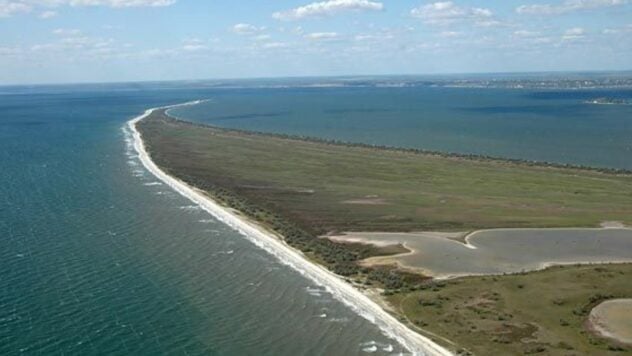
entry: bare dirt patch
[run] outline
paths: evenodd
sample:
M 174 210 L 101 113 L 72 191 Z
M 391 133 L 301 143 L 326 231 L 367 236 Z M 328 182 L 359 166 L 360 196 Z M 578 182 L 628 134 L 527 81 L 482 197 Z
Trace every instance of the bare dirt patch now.
M 347 200 L 342 201 L 342 204 L 366 205 L 384 205 L 388 204 L 385 199 L 381 198 L 361 198 L 357 199 L 353 199 Z
M 598 335 L 626 345 L 632 345 L 632 299 L 612 299 L 601 303 L 593 308 L 589 316 L 589 329 Z
M 600 225 L 600 227 L 604 228 L 621 229 L 626 228 L 626 225 L 619 221 L 603 221 Z

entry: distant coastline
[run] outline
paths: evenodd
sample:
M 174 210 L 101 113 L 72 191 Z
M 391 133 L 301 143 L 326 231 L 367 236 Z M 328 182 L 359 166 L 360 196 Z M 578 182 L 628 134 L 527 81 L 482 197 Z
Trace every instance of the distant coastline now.
M 585 104 L 600 105 L 632 105 L 632 101 L 629 100 L 612 98 L 602 97 L 603 98 L 598 98 L 584 101 Z

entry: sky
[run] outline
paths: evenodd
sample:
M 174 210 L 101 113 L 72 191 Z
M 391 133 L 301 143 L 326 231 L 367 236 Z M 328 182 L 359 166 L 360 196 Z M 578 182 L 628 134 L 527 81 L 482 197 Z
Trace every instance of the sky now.
M 632 0 L 513 0 L 491 1 L 458 0 L 450 1 L 396 0 L 254 0 L 0 0 L 0 84 L 60 83 L 305 76 L 471 73 L 492 72 L 573 71 L 632 70 Z

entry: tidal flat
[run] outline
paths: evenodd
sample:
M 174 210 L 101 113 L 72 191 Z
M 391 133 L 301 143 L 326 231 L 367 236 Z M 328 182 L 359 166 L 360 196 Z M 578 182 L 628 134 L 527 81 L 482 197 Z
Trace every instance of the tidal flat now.
M 353 232 L 328 238 L 341 242 L 367 243 L 382 246 L 392 246 L 403 245 L 409 252 L 391 256 L 372 257 L 364 261 L 363 265 L 381 265 L 395 263 L 407 269 L 415 270 L 435 278 L 445 278 L 472 275 L 484 275 L 514 273 L 538 270 L 552 265 L 573 264 L 584 264 L 632 262 L 632 229 L 618 228 L 603 228 L 589 229 L 567 228 L 565 229 L 498 229 L 478 231 L 463 237 L 464 234 L 450 233 L 415 232 L 411 233 L 367 233 Z
M 624 345 L 632 345 L 632 299 L 611 299 L 603 302 L 596 306 L 591 312 L 589 317 L 590 327 L 597 335 L 613 340 Z

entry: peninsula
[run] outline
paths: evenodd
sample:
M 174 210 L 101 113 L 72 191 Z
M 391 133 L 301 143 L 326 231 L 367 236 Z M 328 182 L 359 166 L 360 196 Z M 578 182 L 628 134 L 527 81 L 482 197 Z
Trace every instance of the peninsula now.
M 323 266 L 345 280 L 384 307 L 380 312 L 373 309 L 375 305 L 359 297 L 350 302 L 378 314 L 384 329 L 398 329 L 394 334 L 413 351 L 444 354 L 449 350 L 460 353 L 536 353 L 563 354 L 571 350 L 583 353 L 607 353 L 628 347 L 588 332 L 584 326 L 592 308 L 608 298 L 632 298 L 632 287 L 628 282 L 632 264 L 603 264 L 632 261 L 632 254 L 615 255 L 606 248 L 597 260 L 570 259 L 574 263 L 592 264 L 548 268 L 537 272 L 504 274 L 514 270 L 444 280 L 397 262 L 397 257 L 413 252 L 403 240 L 392 243 L 378 243 L 362 236 L 373 233 L 398 233 L 441 232 L 451 243 L 464 244 L 463 235 L 480 229 L 517 228 L 597 228 L 606 221 L 632 241 L 632 232 L 624 227 L 632 223 L 632 176 L 627 172 L 590 169 L 477 157 L 414 151 L 225 129 L 187 122 L 168 116 L 166 107 L 150 111 L 130 124 L 137 134 L 137 151 L 148 154 L 145 165 L 163 180 L 173 179 L 172 187 L 195 201 L 204 198 L 213 203 L 216 217 L 246 221 L 255 236 L 276 236 L 277 242 L 299 252 L 294 258 L 309 259 L 312 266 Z M 369 264 L 365 261 L 390 255 L 388 263 Z M 387 314 L 386 310 L 408 325 L 409 329 Z M 344 241 L 344 235 L 354 232 L 354 240 Z M 416 330 L 422 338 L 409 335 L 410 328 Z

